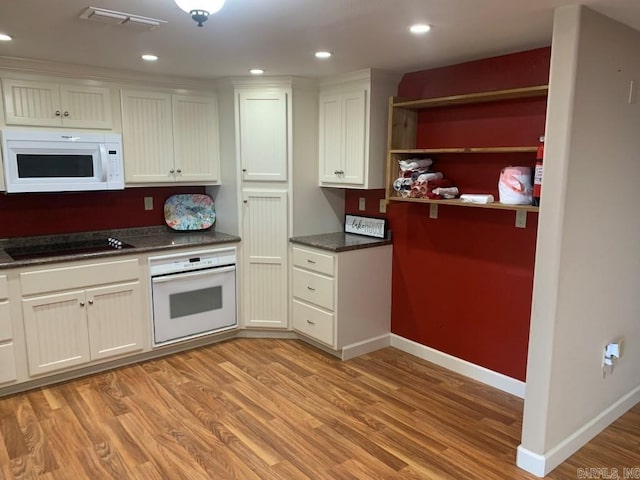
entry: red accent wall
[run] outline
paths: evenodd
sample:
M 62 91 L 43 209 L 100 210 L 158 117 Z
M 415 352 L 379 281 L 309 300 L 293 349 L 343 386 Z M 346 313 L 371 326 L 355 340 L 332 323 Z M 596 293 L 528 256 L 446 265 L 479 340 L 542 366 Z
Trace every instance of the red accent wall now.
M 429 219 L 429 205 L 392 202 L 388 208 L 389 226 L 393 233 L 394 252 L 392 282 L 392 332 L 435 349 L 520 380 L 525 380 L 537 223 L 537 214 L 528 213 L 526 230 L 515 228 L 515 212 L 439 205 L 439 219 Z M 544 130 L 546 99 L 529 100 L 429 110 L 419 115 L 417 148 L 427 147 L 535 145 Z M 398 95 L 402 97 L 425 98 L 546 84 L 549 76 L 550 47 L 525 52 L 406 74 L 399 85 Z M 536 155 L 532 154 L 475 154 L 434 156 L 436 170 L 441 171 L 467 193 L 492 193 L 498 198 L 497 185 L 500 169 L 507 165 L 533 165 Z M 357 199 L 364 193 L 353 190 L 346 193 L 345 211 L 357 214 Z M 384 191 L 376 190 L 365 195 L 377 212 L 377 199 L 384 196 Z
M 0 195 L 0 238 L 69 233 L 135 227 L 165 225 L 163 209 L 164 201 L 171 195 L 181 193 L 205 193 L 205 187 L 155 187 L 153 188 L 134 188 L 118 191 L 8 194 Z M 153 197 L 153 210 L 144 211 L 144 197 Z

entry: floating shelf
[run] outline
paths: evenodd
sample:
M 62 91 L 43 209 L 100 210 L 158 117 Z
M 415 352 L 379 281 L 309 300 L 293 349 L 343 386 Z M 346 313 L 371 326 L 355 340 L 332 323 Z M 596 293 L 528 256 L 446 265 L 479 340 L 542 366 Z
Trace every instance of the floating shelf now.
M 411 149 L 395 149 L 387 151 L 391 154 L 431 154 L 464 153 L 531 153 L 536 152 L 537 148 L 536 146 L 519 146 L 517 147 L 470 147 L 448 148 Z
M 422 203 L 457 206 L 482 208 L 515 211 L 538 212 L 540 207 L 529 205 L 508 205 L 497 202 L 486 204 L 480 204 L 463 202 L 458 199 L 454 199 L 448 200 L 444 199 L 440 200 L 436 200 L 425 198 L 410 198 L 396 197 L 392 196 L 388 200 L 393 201 L 409 203 Z
M 395 108 L 400 108 L 414 110 L 431 108 L 435 108 L 443 106 L 493 102 L 504 100 L 541 97 L 547 96 L 548 92 L 548 85 L 536 86 L 512 89 L 484 92 L 432 98 L 428 99 L 410 100 L 395 98 L 390 105 Z

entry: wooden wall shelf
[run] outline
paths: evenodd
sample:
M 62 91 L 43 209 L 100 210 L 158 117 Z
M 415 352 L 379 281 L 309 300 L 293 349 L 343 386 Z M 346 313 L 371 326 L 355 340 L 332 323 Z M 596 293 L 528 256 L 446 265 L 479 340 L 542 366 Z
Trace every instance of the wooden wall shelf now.
M 388 199 L 395 202 L 418 203 L 433 204 L 446 205 L 492 209 L 515 211 L 538 212 L 540 207 L 529 205 L 508 205 L 497 202 L 486 204 L 480 204 L 463 202 L 458 199 L 452 199 L 448 200 L 444 199 L 438 200 L 434 200 L 426 198 L 406 198 L 393 196 Z

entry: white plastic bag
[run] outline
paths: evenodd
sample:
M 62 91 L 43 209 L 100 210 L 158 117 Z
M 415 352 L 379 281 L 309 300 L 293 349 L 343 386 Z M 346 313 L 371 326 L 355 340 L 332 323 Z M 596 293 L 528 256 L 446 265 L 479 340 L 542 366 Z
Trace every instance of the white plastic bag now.
M 530 167 L 516 166 L 509 166 L 503 168 L 501 172 L 498 184 L 499 196 L 500 203 L 512 205 L 530 205 L 532 202 L 532 172 Z

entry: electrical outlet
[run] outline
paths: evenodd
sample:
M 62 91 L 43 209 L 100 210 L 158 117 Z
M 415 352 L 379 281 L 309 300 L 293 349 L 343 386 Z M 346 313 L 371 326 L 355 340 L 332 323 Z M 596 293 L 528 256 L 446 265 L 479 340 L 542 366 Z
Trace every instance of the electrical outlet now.
M 386 199 L 380 199 L 379 204 L 379 213 L 386 213 L 387 210 Z
M 517 212 L 516 210 L 516 215 L 515 226 L 518 228 L 526 228 L 527 212 L 524 210 L 518 210 Z
M 144 197 L 144 209 L 148 211 L 151 210 L 153 210 L 153 197 Z
M 438 205 L 434 203 L 432 203 L 430 204 L 429 213 L 429 218 L 433 219 L 437 219 L 438 217 Z
M 361 211 L 365 211 L 366 207 L 366 199 L 363 197 L 359 197 L 359 210 Z

